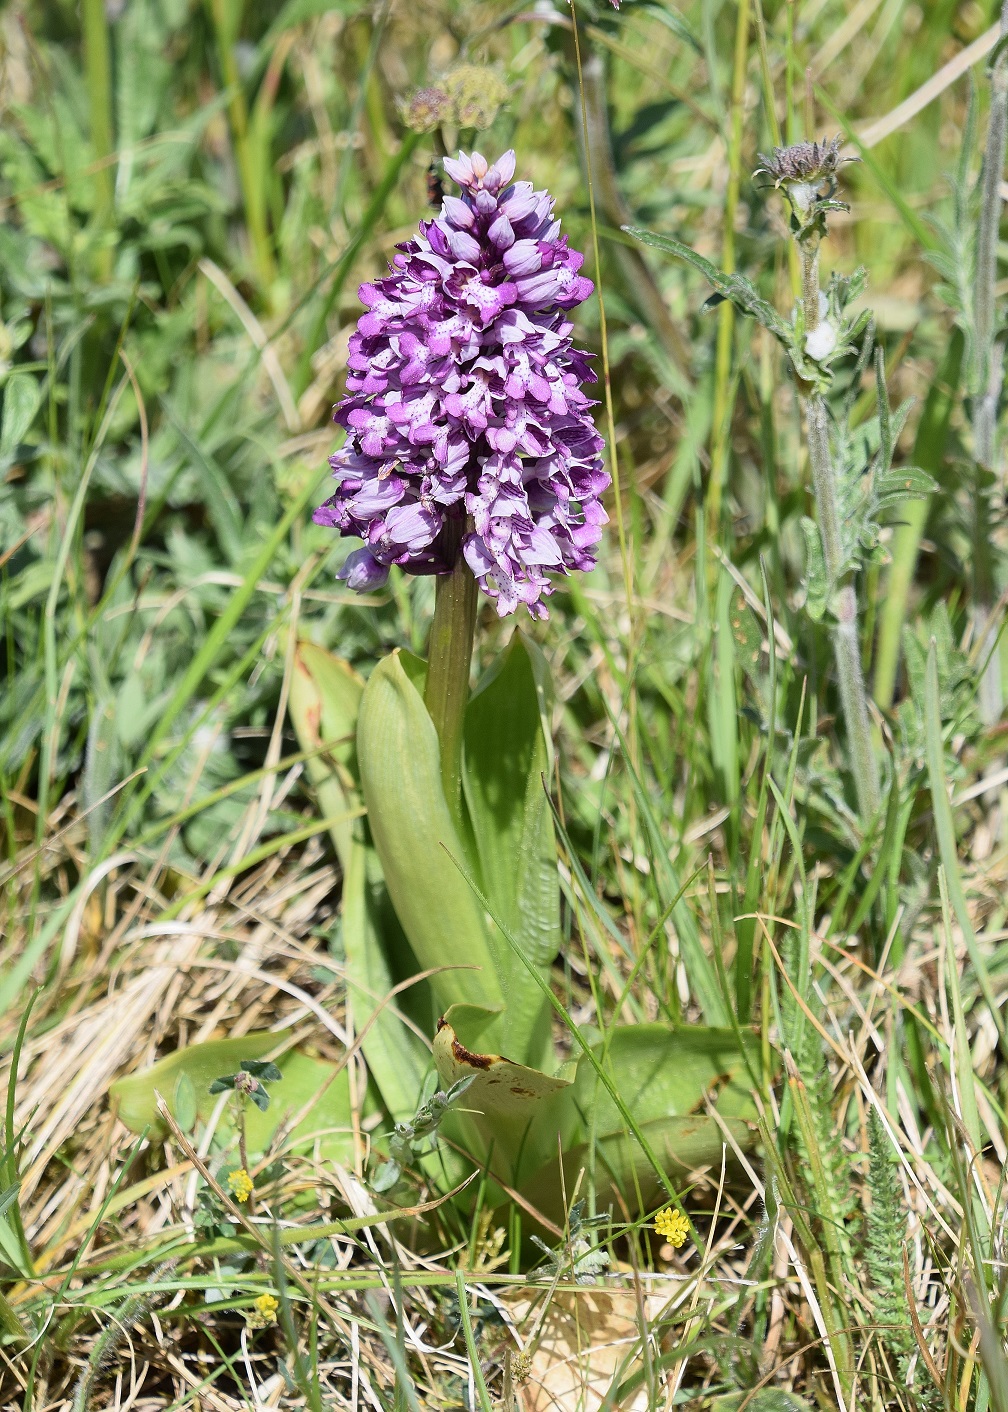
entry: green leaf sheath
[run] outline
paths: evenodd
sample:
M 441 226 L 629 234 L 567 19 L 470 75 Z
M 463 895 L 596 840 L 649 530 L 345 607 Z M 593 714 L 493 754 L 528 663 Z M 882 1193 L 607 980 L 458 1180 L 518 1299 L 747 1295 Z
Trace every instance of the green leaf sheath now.
M 467 857 L 442 792 L 439 740 L 423 699 L 405 671 L 398 652 L 375 667 L 362 698 L 356 741 L 361 784 L 370 829 L 396 913 L 421 968 L 443 968 L 430 982 L 439 1013 L 455 1003 L 466 1003 L 501 1011 L 505 999 L 500 979 L 502 946 L 451 858 Z
M 538 650 L 517 633 L 503 656 L 480 685 L 466 712 L 464 790 L 481 873 L 487 894 L 535 964 L 546 971 L 560 949 L 559 881 L 552 811 L 547 796 L 549 753 L 540 707 L 540 690 L 545 691 L 545 662 L 538 662 Z M 508 1053 L 539 1067 L 547 1063 L 550 1050 L 548 1008 L 525 967 L 508 952 L 502 981 L 508 1017 Z

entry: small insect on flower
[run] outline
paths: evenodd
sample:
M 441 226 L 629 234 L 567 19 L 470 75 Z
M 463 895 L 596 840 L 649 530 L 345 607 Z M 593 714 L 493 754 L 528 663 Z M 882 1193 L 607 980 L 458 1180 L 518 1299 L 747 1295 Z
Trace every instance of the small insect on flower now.
M 432 161 L 428 168 L 426 179 L 428 204 L 435 210 L 439 209 L 444 200 L 445 195 L 442 177 L 436 162 Z
M 264 1293 L 254 1301 L 253 1309 L 246 1316 L 249 1324 L 253 1327 L 263 1327 L 276 1323 L 279 1302 L 276 1296 L 271 1293 Z
M 254 1184 L 247 1170 L 242 1166 L 230 1172 L 227 1179 L 228 1188 L 237 1202 L 242 1203 L 246 1202 L 253 1191 Z
M 685 1242 L 689 1233 L 689 1223 L 686 1217 L 680 1212 L 671 1207 L 667 1207 L 658 1213 L 655 1218 L 655 1231 L 662 1236 L 675 1248 L 680 1248 Z

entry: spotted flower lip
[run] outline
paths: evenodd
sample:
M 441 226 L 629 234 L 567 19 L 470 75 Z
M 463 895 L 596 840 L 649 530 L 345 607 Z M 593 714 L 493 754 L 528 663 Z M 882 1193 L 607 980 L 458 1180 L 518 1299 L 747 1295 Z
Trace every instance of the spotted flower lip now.
M 583 384 L 595 381 L 587 353 L 574 347 L 568 313 L 591 295 L 594 284 L 579 272 L 584 258 L 567 246 L 549 194 L 515 178 L 516 154 L 510 150 L 493 163 L 476 151 L 443 162 L 462 195 L 445 197 L 437 218 L 421 223 L 418 234 L 398 248 L 387 277 L 360 286 L 364 311 L 350 340 L 346 396 L 335 410 L 335 420 L 347 430 L 346 443 L 329 461 L 339 485 L 314 519 L 364 543 L 347 557 L 340 575 L 355 590 L 373 590 L 383 584 L 393 563 L 414 574 L 448 573 L 459 550 L 502 617 L 524 603 L 533 616 L 545 617 L 552 575 L 590 569 L 607 517 L 600 500 L 610 483 Z

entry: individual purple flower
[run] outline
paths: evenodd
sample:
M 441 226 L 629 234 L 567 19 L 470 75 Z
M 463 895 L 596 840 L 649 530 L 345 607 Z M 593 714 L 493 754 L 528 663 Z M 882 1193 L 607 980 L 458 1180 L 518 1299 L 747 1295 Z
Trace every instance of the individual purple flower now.
M 463 195 L 446 197 L 436 219 L 421 223 L 418 235 L 399 247 L 387 277 L 359 288 L 366 309 L 350 342 L 346 394 L 334 417 L 349 433 L 342 449 L 329 459 L 339 486 L 313 518 L 363 541 L 363 547 L 348 556 L 340 575 L 353 589 L 370 590 L 384 583 L 392 563 L 412 573 L 449 573 L 459 551 L 502 617 L 523 602 L 534 617 L 545 617 L 551 574 L 590 569 L 607 516 L 599 499 L 610 483 L 582 384 L 595 381 L 586 352 L 574 348 L 567 313 L 591 295 L 593 283 L 579 273 L 583 257 L 570 249 L 553 216 L 553 199 L 527 182 L 514 182 L 515 154 L 509 151 L 491 166 L 477 151 L 443 163 Z

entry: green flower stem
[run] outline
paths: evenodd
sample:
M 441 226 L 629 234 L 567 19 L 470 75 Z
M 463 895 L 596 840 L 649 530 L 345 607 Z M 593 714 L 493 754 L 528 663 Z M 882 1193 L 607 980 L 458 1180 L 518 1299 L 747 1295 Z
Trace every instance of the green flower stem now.
M 456 824 L 461 822 L 461 770 L 465 710 L 469 697 L 469 681 L 477 612 L 478 585 L 458 546 L 462 533 L 458 528 L 455 532 L 455 566 L 450 574 L 439 576 L 437 581 L 435 611 L 430 641 L 425 703 L 436 728 L 440 747 L 442 784 L 449 809 Z
M 845 570 L 835 473 L 829 441 L 827 408 L 822 395 L 815 393 L 802 397 L 807 430 L 810 464 L 827 580 L 832 589 L 832 605 L 836 620 L 831 635 L 861 819 L 866 826 L 879 811 L 880 787 L 878 764 L 873 741 L 860 653 L 857 617 L 857 601 L 852 572 Z M 813 235 L 798 243 L 802 270 L 802 294 L 806 333 L 813 331 L 819 322 L 818 238 Z
M 254 146 L 247 105 L 234 47 L 241 24 L 242 0 L 212 0 L 210 5 L 222 75 L 229 93 L 228 114 L 252 255 L 256 274 L 261 290 L 267 294 L 275 278 L 275 262 L 267 223 L 265 177 L 265 153 Z
M 991 69 L 991 103 L 983 164 L 981 207 L 977 231 L 974 301 L 973 439 L 977 476 L 974 499 L 974 595 L 978 629 L 982 644 L 982 659 L 989 659 L 980 684 L 980 709 L 986 723 L 998 720 L 1003 705 L 1000 654 L 993 650 L 997 627 L 991 620 L 995 589 L 992 557 L 990 492 L 983 481 L 988 473 L 997 473 L 996 454 L 997 413 L 1002 379 L 1002 347 L 996 340 L 995 285 L 998 237 L 1002 203 L 1000 189 L 1008 140 L 1008 50 L 1002 48 Z M 1002 0 L 1000 27 L 1002 42 L 1008 34 L 1008 0 Z
M 818 394 L 804 399 L 804 406 L 814 493 L 828 581 L 833 587 L 837 582 L 843 562 L 842 537 L 836 495 L 835 479 L 828 433 L 828 416 L 824 399 Z
M 239 1147 L 239 1158 L 242 1169 L 250 1174 L 246 1132 L 246 1110 L 248 1099 L 245 1093 L 234 1095 L 237 1100 L 236 1113 Z M 255 1197 L 254 1190 L 249 1192 L 247 1199 L 247 1211 L 250 1216 L 255 1215 Z
M 720 538 L 723 493 L 728 473 L 732 407 L 735 395 L 732 376 L 735 312 L 733 304 L 726 300 L 719 307 L 715 361 L 711 443 L 711 466 L 707 504 L 708 537 L 715 544 Z M 721 266 L 726 275 L 736 269 L 735 230 L 741 178 L 741 161 L 750 39 L 750 0 L 739 0 L 737 11 L 728 148 L 728 174 L 722 230 Z M 709 587 L 713 587 L 719 569 L 713 554 L 709 561 Z
M 112 164 L 114 150 L 110 44 L 105 0 L 82 0 L 81 17 L 91 139 L 96 165 L 93 175 L 95 196 L 94 221 L 96 230 L 102 234 L 111 226 L 114 208 L 114 182 Z M 107 280 L 112 273 L 113 251 L 109 246 L 102 248 L 98 257 L 98 270 L 101 279 Z

